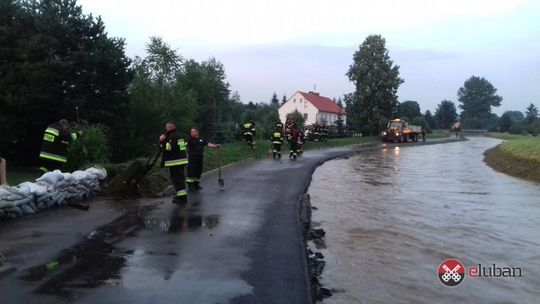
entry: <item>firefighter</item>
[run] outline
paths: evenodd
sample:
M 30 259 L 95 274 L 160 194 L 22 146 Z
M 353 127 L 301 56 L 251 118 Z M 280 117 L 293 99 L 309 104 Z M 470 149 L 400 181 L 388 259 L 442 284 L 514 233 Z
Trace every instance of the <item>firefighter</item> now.
M 281 149 L 283 142 L 283 133 L 282 128 L 280 128 L 276 126 L 271 138 L 273 150 L 273 159 L 281 159 Z
M 275 129 L 278 130 L 280 131 L 278 132 L 283 132 L 284 126 L 282 122 L 280 121 L 278 121 L 275 126 Z
M 244 140 L 251 149 L 254 150 L 255 148 L 255 140 L 254 140 L 256 133 L 256 126 L 254 121 L 253 120 L 243 125 L 243 132 Z
M 188 185 L 189 191 L 195 191 L 203 189 L 200 185 L 203 168 L 203 161 L 204 149 L 206 146 L 210 148 L 219 148 L 222 146 L 218 144 L 209 143 L 206 139 L 200 137 L 199 130 L 193 127 L 190 132 L 190 137 L 187 142 L 188 154 L 187 177 L 186 181 Z
M 289 134 L 288 137 L 290 148 L 289 158 L 296 159 L 298 154 L 298 148 L 299 134 L 298 130 L 294 129 L 292 129 Z
M 40 169 L 43 173 L 58 169 L 62 169 L 67 162 L 68 146 L 80 136 L 84 135 L 82 131 L 76 132 L 71 132 L 71 127 L 67 119 L 61 119 L 61 120 L 48 126 L 44 133 L 43 141 L 41 151 L 39 157 L 40 157 L 41 165 Z
M 187 204 L 187 193 L 185 185 L 185 167 L 188 163 L 186 152 L 186 144 L 184 138 L 177 134 L 175 122 L 167 122 L 165 128 L 166 132 L 159 137 L 159 143 L 163 153 L 162 158 L 162 166 L 168 168 L 170 172 L 170 176 L 175 192 L 172 202 L 178 204 Z

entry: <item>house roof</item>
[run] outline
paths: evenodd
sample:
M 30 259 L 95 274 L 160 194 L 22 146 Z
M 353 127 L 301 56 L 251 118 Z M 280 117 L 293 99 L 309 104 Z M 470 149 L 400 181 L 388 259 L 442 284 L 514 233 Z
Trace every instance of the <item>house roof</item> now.
M 327 97 L 321 96 L 317 93 L 311 92 L 307 93 L 299 91 L 300 94 L 320 111 L 322 112 L 333 113 L 344 115 L 346 115 L 345 111 L 334 102 L 334 101 Z

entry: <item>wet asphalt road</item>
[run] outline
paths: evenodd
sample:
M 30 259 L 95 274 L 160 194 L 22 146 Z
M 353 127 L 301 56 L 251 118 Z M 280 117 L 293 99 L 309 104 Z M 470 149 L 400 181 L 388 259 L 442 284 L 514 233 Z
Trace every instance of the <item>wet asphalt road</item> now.
M 233 166 L 223 170 L 226 190 L 220 191 L 215 173 L 203 179 L 204 191 L 190 195 L 188 207 L 182 207 L 171 204 L 168 198 L 129 202 L 96 201 L 89 212 L 66 208 L 7 223 L 0 224 L 0 250 L 18 271 L 0 278 L 0 303 L 280 303 L 311 303 L 305 263 L 305 252 L 297 217 L 298 200 L 305 191 L 315 168 L 326 160 L 346 155 L 365 148 L 345 148 L 310 151 L 294 162 L 286 158 L 279 161 L 265 160 Z

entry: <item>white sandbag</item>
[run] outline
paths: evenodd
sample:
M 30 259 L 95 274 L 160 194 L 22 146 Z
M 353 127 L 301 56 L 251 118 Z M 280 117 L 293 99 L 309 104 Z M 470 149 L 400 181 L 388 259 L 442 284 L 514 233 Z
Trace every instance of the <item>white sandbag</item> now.
M 11 194 L 12 193 L 4 188 L 7 186 L 0 186 L 0 199 L 2 199 L 2 198 L 7 196 Z
M 23 187 L 25 188 L 23 189 L 28 189 L 29 193 L 30 194 L 34 194 L 35 196 L 39 196 L 43 195 L 47 193 L 47 187 L 39 184 L 28 182 L 27 182 L 20 184 L 18 187 L 19 189 Z M 21 192 L 23 192 L 24 193 L 25 192 L 21 190 Z
M 98 179 L 103 180 L 106 178 L 107 178 L 107 172 L 104 168 L 92 167 L 84 171 L 87 172 L 89 174 L 94 174 Z
M 35 212 L 31 207 L 27 205 L 24 205 L 20 207 L 23 213 L 26 214 L 35 214 Z
M 54 171 L 43 174 L 40 178 L 36 179 L 36 181 L 44 181 L 48 183 L 50 185 L 56 185 L 56 184 L 64 179 L 64 175 L 58 170 L 54 170 Z
M 10 208 L 15 206 L 15 204 L 11 201 L 0 200 L 0 209 L 3 209 Z
M 15 194 L 12 194 L 8 195 L 8 196 L 4 198 L 4 200 L 11 201 L 18 201 L 24 199 L 24 196 Z
M 13 203 L 14 205 L 19 207 L 23 205 L 25 205 L 34 200 L 34 197 L 31 195 L 18 201 L 14 201 Z
M 87 178 L 88 178 L 88 174 L 86 172 L 82 171 L 74 171 L 72 174 L 73 177 L 79 181 L 81 181 Z

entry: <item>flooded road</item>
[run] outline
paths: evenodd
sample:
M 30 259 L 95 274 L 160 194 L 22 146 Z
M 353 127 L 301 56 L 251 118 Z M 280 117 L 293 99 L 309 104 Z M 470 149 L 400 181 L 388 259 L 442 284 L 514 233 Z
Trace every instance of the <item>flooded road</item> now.
M 384 150 L 369 151 L 348 159 L 330 161 L 316 170 L 309 190 L 312 206 L 319 208 L 313 212 L 313 221 L 326 231 L 326 249 L 318 249 L 325 255 L 326 267 L 322 275 L 322 284 L 336 292 L 323 303 L 457 303 L 538 303 L 540 280 L 540 185 L 524 181 L 496 172 L 483 163 L 483 152 L 501 142 L 494 139 L 479 137 L 463 142 L 413 147 L 397 147 L 390 145 Z M 472 278 L 467 276 L 459 286 L 447 287 L 439 281 L 436 270 L 442 261 L 451 258 L 459 259 L 467 268 L 479 264 L 488 267 L 521 267 L 522 278 Z

